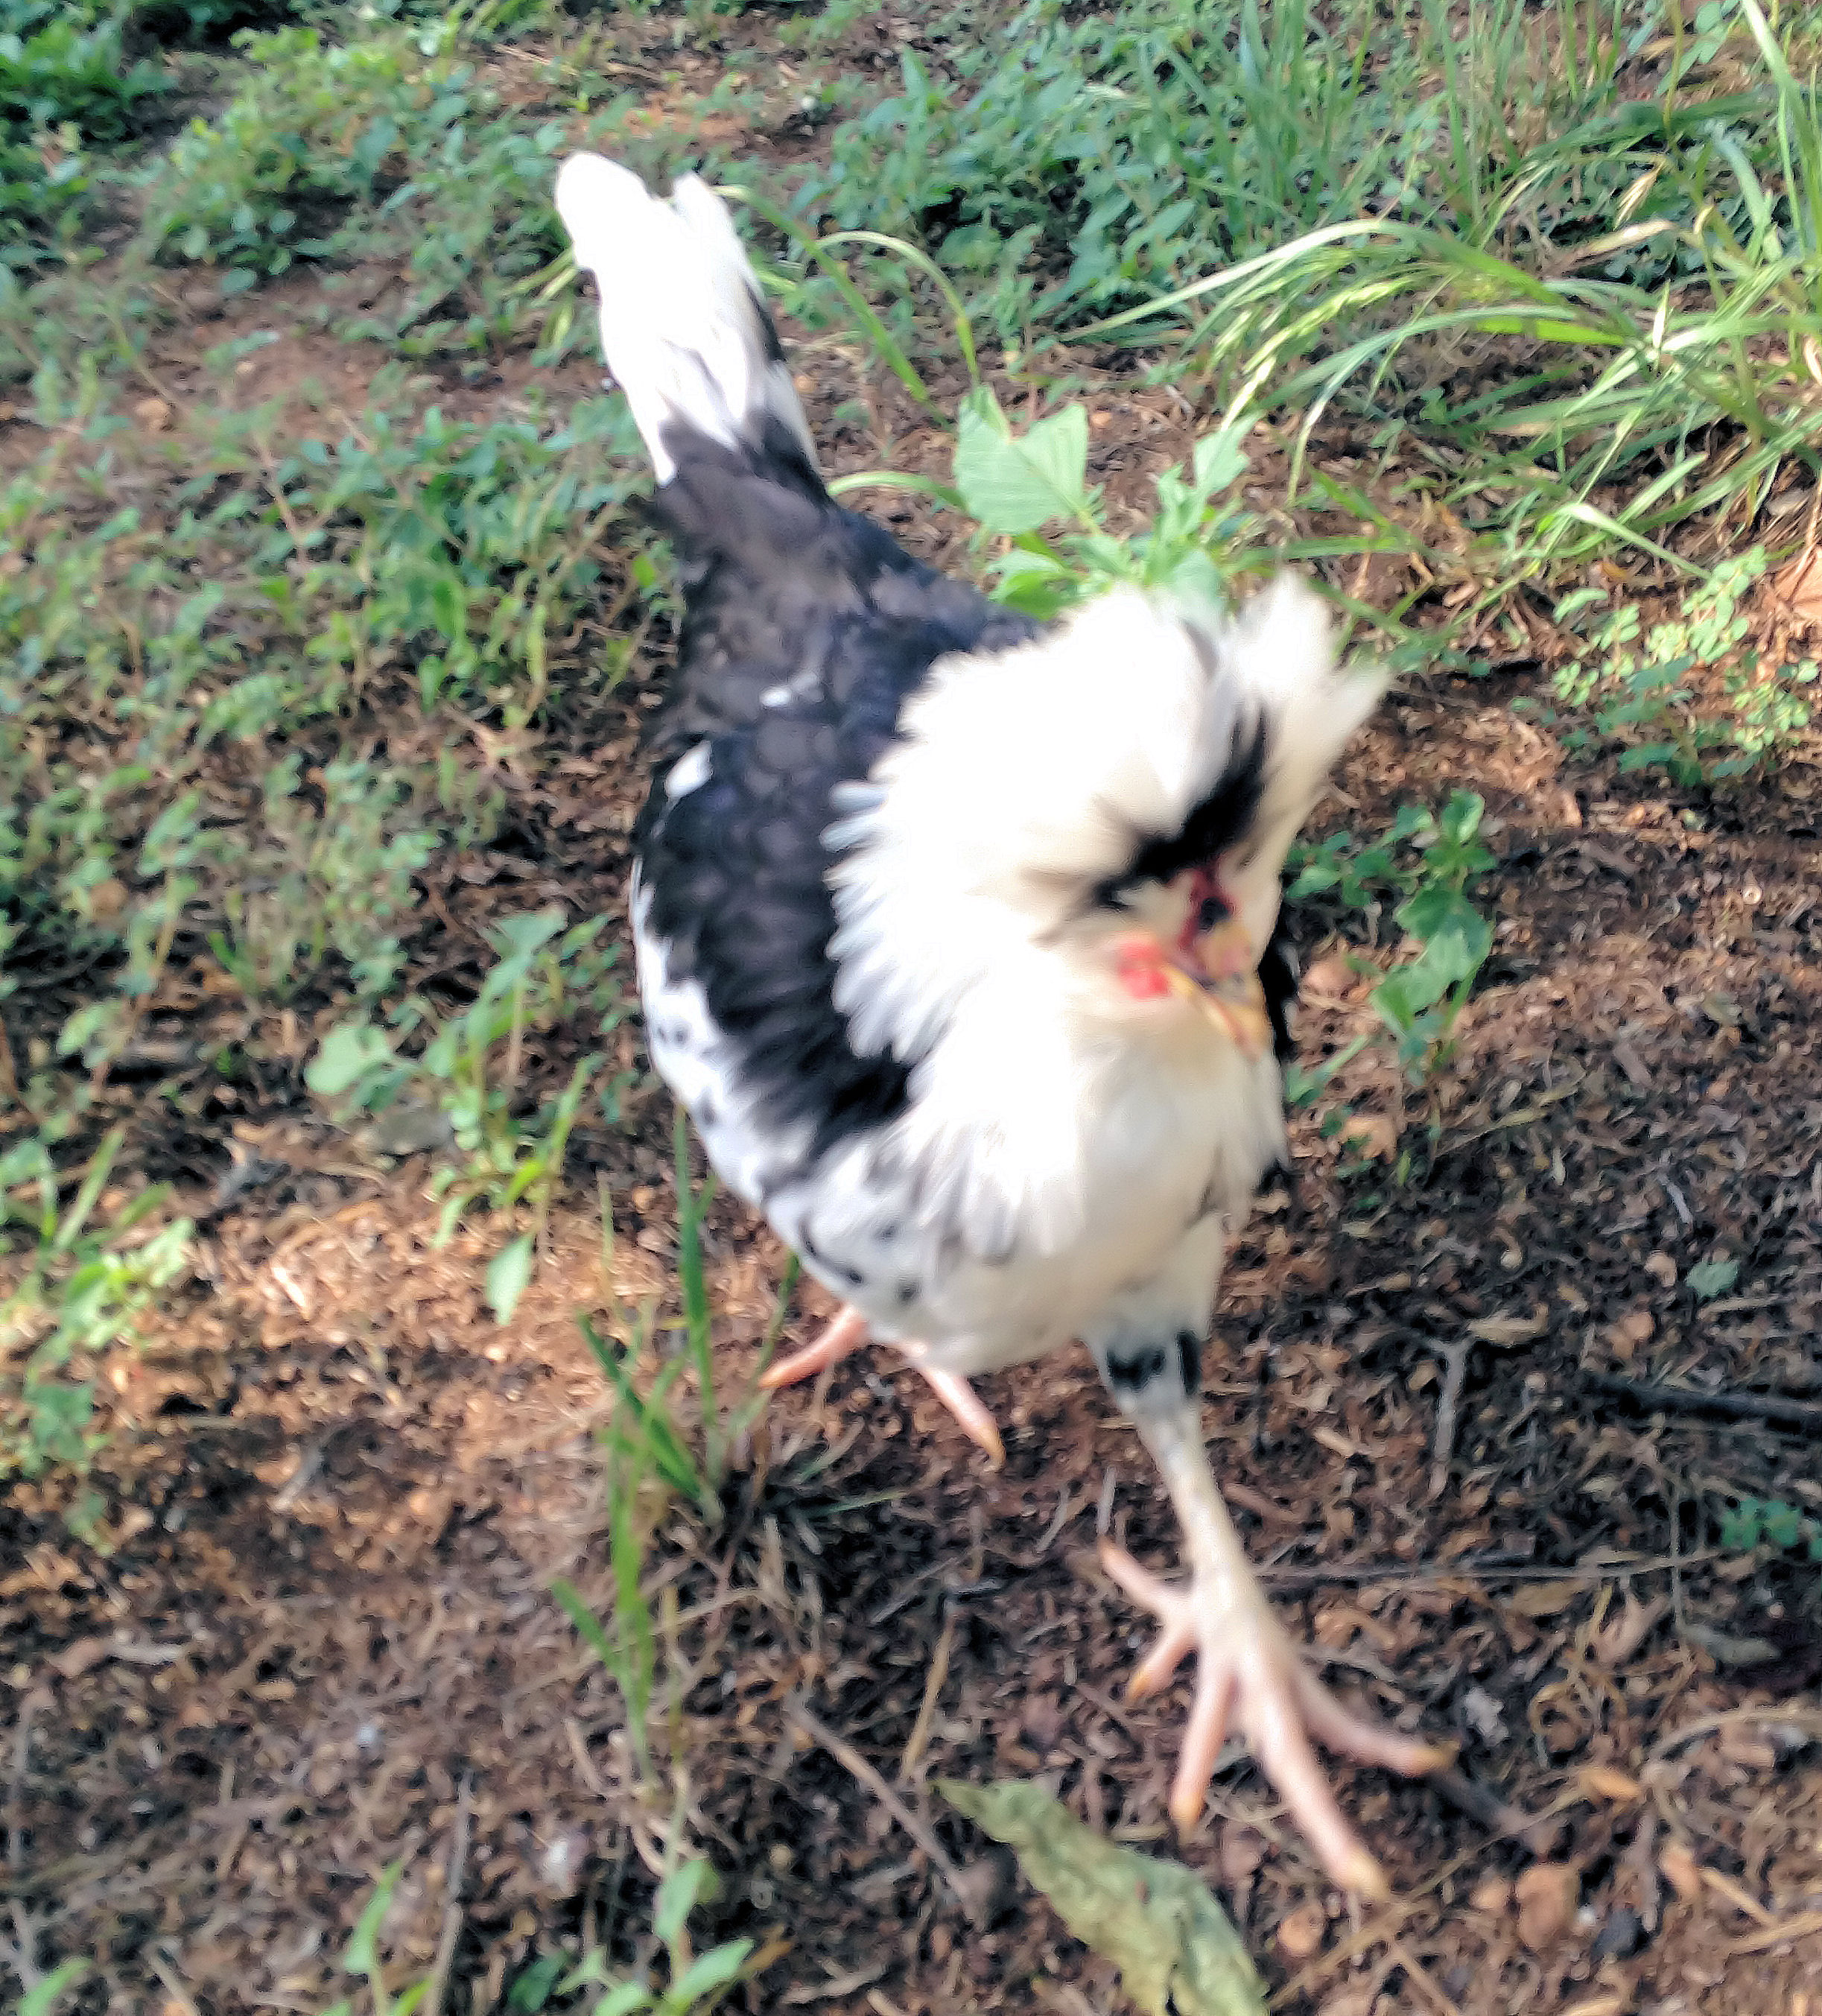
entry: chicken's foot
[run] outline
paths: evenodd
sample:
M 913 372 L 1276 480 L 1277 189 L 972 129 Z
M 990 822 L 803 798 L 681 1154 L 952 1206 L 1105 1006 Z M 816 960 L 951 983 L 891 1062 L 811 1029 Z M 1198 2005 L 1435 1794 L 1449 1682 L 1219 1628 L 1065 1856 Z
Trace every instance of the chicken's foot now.
M 1384 1870 L 1345 1820 L 1311 1744 L 1313 1736 L 1331 1750 L 1413 1777 L 1439 1768 L 1453 1759 L 1454 1748 L 1410 1739 L 1344 1706 L 1308 1666 L 1283 1628 L 1253 1571 L 1217 1488 L 1201 1438 L 1197 1405 L 1136 1413 L 1135 1422 L 1158 1464 L 1183 1526 L 1190 1576 L 1187 1584 L 1167 1585 L 1115 1545 L 1102 1543 L 1103 1566 L 1134 1602 L 1158 1616 L 1165 1628 L 1131 1680 L 1134 1696 L 1154 1691 L 1192 1651 L 1199 1658 L 1195 1694 L 1168 1802 L 1172 1816 L 1185 1834 L 1198 1820 L 1230 1719 L 1245 1735 L 1256 1760 L 1312 1844 L 1330 1877 L 1345 1888 L 1374 1899 L 1389 1894 Z
M 897 1346 L 972 1441 L 985 1451 L 994 1468 L 1004 1463 L 1004 1447 L 994 1418 L 963 1376 L 920 1363 L 926 1347 L 913 1341 Z M 851 1306 L 844 1307 L 812 1344 L 776 1363 L 762 1376 L 760 1384 L 768 1389 L 779 1388 L 812 1377 L 856 1352 L 870 1341 L 867 1319 Z

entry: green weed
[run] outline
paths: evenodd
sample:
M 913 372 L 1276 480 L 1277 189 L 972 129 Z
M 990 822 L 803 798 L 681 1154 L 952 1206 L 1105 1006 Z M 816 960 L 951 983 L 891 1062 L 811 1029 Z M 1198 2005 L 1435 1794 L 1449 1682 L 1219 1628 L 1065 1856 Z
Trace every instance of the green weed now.
M 221 423 L 188 509 L 156 529 L 136 506 L 87 517 L 56 506 L 106 479 L 116 427 L 98 385 L 41 373 L 36 409 L 57 445 L 0 494 L 0 529 L 27 563 L 0 574 L 0 957 L 23 958 L 48 938 L 120 959 L 117 986 L 88 1007 L 65 1039 L 92 1067 L 118 1047 L 164 969 L 175 932 L 199 933 L 250 997 L 286 999 L 335 959 L 368 999 L 392 986 L 417 912 L 413 881 L 436 853 L 491 839 L 503 802 L 498 786 L 456 746 L 469 725 L 456 716 L 430 754 L 386 758 L 339 743 L 337 721 L 405 679 L 423 711 L 496 706 L 509 729 L 529 721 L 546 699 L 554 635 L 568 635 L 601 588 L 596 542 L 623 511 L 626 477 L 600 473 L 600 447 L 619 448 L 626 422 L 605 400 L 585 401 L 561 425 L 448 423 L 434 409 L 409 426 L 378 408 L 336 442 L 295 437 L 282 457 L 269 452 L 257 415 Z M 610 682 L 636 641 L 625 639 L 607 664 L 575 675 Z M 74 747 L 59 729 L 75 708 L 92 725 Z
M 597 1052 L 581 1058 L 561 1093 L 531 1116 L 524 1113 L 522 1080 L 528 1042 L 585 1011 L 595 1019 L 597 1035 L 607 1035 L 624 1014 L 614 948 L 600 943 L 606 920 L 599 917 L 565 930 L 560 912 L 552 910 L 499 920 L 489 934 L 499 959 L 485 976 L 474 1003 L 459 1016 L 443 1018 L 420 996 L 409 997 L 381 1025 L 366 1017 L 337 1024 L 326 1036 L 305 1076 L 310 1088 L 347 1113 L 371 1116 L 373 1145 L 403 1154 L 450 1140 L 463 1159 L 438 1171 L 432 1190 L 444 1199 L 436 1239 L 446 1243 L 469 1206 L 479 1202 L 498 1215 L 524 1202 L 532 1208 L 533 1225 L 499 1251 L 487 1269 L 487 1297 L 498 1320 L 509 1321 L 534 1272 L 536 1250 L 559 1185 L 568 1139 L 585 1095 L 603 1075 L 604 1057 Z M 422 1038 L 422 1047 L 409 1053 L 401 1046 Z
M 1371 1003 L 1396 1045 L 1399 1059 L 1414 1082 L 1421 1082 L 1445 1054 L 1451 1030 L 1493 946 L 1493 926 L 1472 901 L 1471 884 L 1497 863 L 1477 837 L 1485 806 L 1478 794 L 1457 790 L 1438 815 L 1421 807 L 1403 806 L 1380 841 L 1363 847 L 1345 830 L 1316 845 L 1300 842 L 1292 848 L 1286 902 L 1299 904 L 1323 898 L 1338 912 L 1377 912 L 1387 898 L 1398 898 L 1392 918 L 1417 948 L 1414 956 L 1395 964 L 1371 990 Z M 1294 1066 L 1287 1073 L 1287 1092 L 1293 1103 L 1306 1103 L 1365 1044 L 1362 1037 L 1313 1071 Z
M 261 275 L 283 272 L 297 257 L 327 250 L 327 228 L 342 207 L 363 195 L 373 200 L 377 178 L 397 158 L 402 133 L 396 113 L 409 102 L 429 122 L 459 117 L 466 99 L 430 85 L 423 95 L 416 89 L 411 47 L 401 36 L 326 46 L 315 30 L 296 27 L 239 40 L 251 69 L 245 82 L 215 117 L 194 121 L 146 178 L 148 198 L 142 232 L 147 250 L 167 258 L 227 266 L 227 291 L 251 285 Z
M 1584 752 L 1617 743 L 1622 770 L 1660 768 L 1685 787 L 1741 777 L 1782 754 L 1809 725 L 1818 668 L 1813 658 L 1774 665 L 1753 649 L 1752 623 L 1744 604 L 1766 570 L 1766 550 L 1758 546 L 1719 565 L 1687 592 L 1682 612 L 1644 631 L 1638 606 L 1629 603 L 1611 612 L 1590 638 L 1590 653 L 1559 669 L 1554 680 L 1555 694 L 1572 714 L 1536 709 L 1568 749 Z M 1597 591 L 1581 590 L 1558 606 L 1559 623 L 1599 598 Z M 1592 725 L 1581 726 L 1577 715 L 1591 715 Z
M 1301 486 L 1303 444 L 1328 408 L 1341 402 L 1397 461 L 1405 512 L 1467 533 L 1435 556 L 1497 598 L 1515 581 L 1626 547 L 1663 558 L 1667 531 L 1724 509 L 1750 517 L 1788 470 L 1816 470 L 1815 420 L 1822 360 L 1822 135 L 1816 96 L 1753 0 L 1707 8 L 1693 38 L 1672 10 L 1672 58 L 1652 99 L 1637 94 L 1662 31 L 1655 5 L 1488 2 L 1464 27 L 1438 0 L 1385 10 L 1350 5 L 1331 26 L 1304 11 L 1135 3 L 1072 21 L 1046 3 L 1023 9 L 1006 34 L 956 57 L 961 85 L 941 87 L 908 55 L 902 92 L 839 130 L 830 169 L 808 175 L 796 200 L 804 219 L 891 230 L 924 249 L 1005 340 L 1038 356 L 1063 340 L 1129 342 L 1157 352 L 1173 382 L 1217 385 L 1228 421 L 1276 408 L 1295 417 Z M 1708 70 L 1723 52 L 1741 88 L 1716 95 Z M 910 323 L 900 309 L 894 340 L 908 347 Z
M 405 358 L 488 348 L 510 337 L 522 308 L 522 281 L 550 261 L 562 243 L 549 195 L 556 157 L 569 138 L 565 122 L 546 121 L 528 132 L 500 117 L 498 94 L 479 81 L 468 47 L 501 10 L 480 16 L 456 10 L 428 27 L 398 23 L 342 43 L 306 27 L 236 38 L 252 69 L 219 116 L 194 124 L 145 179 L 148 200 L 142 243 L 156 257 L 224 268 L 223 291 L 239 292 L 301 260 L 396 258 L 405 268 L 405 288 L 389 292 L 387 309 L 330 315 L 340 335 L 386 341 Z
M 766 1395 L 758 1383 L 776 1346 L 798 1277 L 798 1258 L 790 1260 L 758 1356 L 743 1390 L 723 1406 L 716 1376 L 700 1232 L 713 1190 L 712 1178 L 699 1191 L 690 1179 L 686 1123 L 679 1114 L 674 1135 L 678 1204 L 678 1269 L 683 1330 L 682 1348 L 656 1353 L 656 1307 L 649 1304 L 635 1315 L 615 1304 L 611 1328 L 628 1341 L 623 1347 L 603 1337 L 587 1316 L 578 1318 L 583 1335 L 614 1396 L 614 1410 L 597 1436 L 603 1451 L 614 1597 L 610 1619 L 603 1625 L 567 1582 L 553 1583 L 553 1595 L 621 1689 L 628 1711 L 627 1726 L 642 1775 L 649 1777 L 653 1766 L 647 1728 L 657 1673 L 656 1636 L 643 1579 L 650 1539 L 668 1504 L 680 1498 L 711 1525 L 722 1521 L 722 1496 L 733 1452 L 764 1410 Z M 686 1372 L 694 1372 L 697 1391 L 697 1450 L 679 1416 L 675 1394 Z M 612 1219 L 603 1193 L 602 1274 L 604 1283 L 612 1284 Z M 648 1375 L 644 1361 L 657 1359 Z
M 91 1964 L 85 1958 L 73 1956 L 65 1959 L 27 1988 L 16 2006 L 16 2016 L 50 2016 L 65 1994 L 88 1973 Z
M 1687 1286 L 1699 1301 L 1712 1300 L 1729 1293 L 1737 1283 L 1740 1271 L 1739 1262 L 1724 1256 L 1716 1256 L 1691 1267 L 1687 1277 Z
M 1100 493 L 1087 484 L 1088 412 L 1078 402 L 1062 408 L 1015 434 L 989 389 L 978 387 L 961 407 L 955 454 L 955 492 L 957 501 L 986 533 L 1011 542 L 992 561 L 999 598 L 1041 617 L 1109 585 L 1128 585 L 1225 605 L 1227 581 L 1244 546 L 1258 538 L 1253 516 L 1223 500 L 1247 467 L 1239 431 L 1230 427 L 1197 441 L 1186 471 L 1181 464 L 1157 477 L 1158 509 L 1149 530 L 1129 542 L 1114 538 L 1103 528 Z M 1060 521 L 1069 529 L 1046 541 L 1040 528 Z
M 549 1985 L 540 1981 L 527 1991 L 515 1983 L 513 2006 L 532 2013 L 542 2008 L 550 1993 L 561 1998 L 599 1989 L 588 2016 L 708 2016 L 734 1987 L 762 1972 L 776 1954 L 763 1950 L 756 1953 L 750 1939 L 725 1942 L 697 1955 L 688 1935 L 687 1920 L 693 1910 L 714 1900 L 720 1885 L 710 1863 L 697 1857 L 683 1862 L 664 1875 L 652 1901 L 652 1936 L 665 1951 L 668 1967 L 665 1985 L 654 1989 L 643 1972 L 628 1978 L 613 1970 L 600 1949 L 589 1950 L 578 1964 L 564 1972 L 561 1963 L 549 1970 Z
M 9 1475 L 38 1476 L 53 1465 L 85 1472 L 101 1442 L 93 1424 L 94 1361 L 134 1332 L 137 1318 L 187 1269 L 192 1224 L 182 1218 L 136 1239 L 132 1235 L 164 1201 L 162 1187 L 149 1188 L 104 1219 L 97 1208 L 124 1137 L 117 1129 L 103 1139 L 83 1169 L 75 1196 L 66 1208 L 59 1191 L 70 1174 L 58 1171 L 44 1138 L 35 1134 L 0 1154 L 0 1250 L 26 1255 L 25 1276 L 0 1306 L 0 1481 Z
M 129 131 L 136 106 L 167 88 L 167 81 L 157 65 L 128 56 L 124 38 L 128 8 L 105 13 L 84 6 L 53 4 L 53 0 L 0 0 L 0 120 L 26 129 L 72 124 L 86 142 L 117 141 Z
M 56 0 L 0 0 L 0 300 L 10 290 L 11 275 L 27 273 L 73 243 L 92 184 L 91 149 L 121 139 L 131 131 L 141 106 L 167 88 L 167 81 L 157 66 L 128 53 L 126 31 L 129 9 L 55 4 Z
M 718 1880 L 707 1859 L 691 1857 L 677 1863 L 661 1878 L 651 1903 L 650 1944 L 664 1949 L 668 1978 L 661 1989 L 649 1985 L 649 1964 L 630 1978 L 618 1971 L 597 1946 L 585 1947 L 580 1959 L 560 1950 L 542 1955 L 520 1973 L 507 1993 L 506 2007 L 524 2016 L 561 2007 L 599 2016 L 708 2016 L 734 1986 L 754 1978 L 777 1957 L 777 1949 L 756 1950 L 750 1939 L 724 1942 L 697 1955 L 690 1937 L 687 1919 L 718 1895 Z M 341 1970 L 366 1981 L 365 2000 L 347 1996 L 332 2005 L 326 2016 L 412 2016 L 432 1986 L 433 1976 L 421 1976 L 395 1994 L 387 1985 L 380 1939 L 405 1865 L 396 1860 L 381 1871 L 344 1952 Z M 67 1964 L 59 1976 L 72 1981 L 85 1963 Z M 51 2006 L 47 1999 L 36 2005 L 41 2016 Z
M 1743 1553 L 1766 1545 L 1784 1553 L 1800 1553 L 1811 1564 L 1822 1564 L 1822 1522 L 1786 1502 L 1746 1496 L 1723 1515 L 1719 1538 L 1723 1549 Z
M 1112 13 L 1073 20 L 1040 0 L 978 46 L 952 50 L 959 85 L 938 84 L 912 51 L 902 57 L 903 89 L 837 131 L 829 167 L 807 175 L 795 203 L 806 220 L 898 234 L 927 246 L 969 294 L 969 305 L 1007 341 L 1172 290 L 1205 269 L 1333 216 L 1352 216 L 1406 178 L 1406 120 L 1388 120 L 1385 101 L 1414 76 L 1407 38 L 1350 20 L 1359 41 L 1329 34 L 1301 3 L 1266 11 L 1140 0 Z M 1367 86 L 1376 64 L 1395 66 L 1383 93 Z
M 369 1985 L 368 2016 L 410 2016 L 430 1987 L 430 1976 L 421 1977 L 394 1996 L 387 1985 L 384 1966 L 379 1953 L 379 1937 L 403 1870 L 403 1861 L 394 1861 L 383 1870 L 350 1938 L 340 1961 L 344 1973 L 363 1977 Z M 355 2016 L 355 2002 L 351 1996 L 333 2004 L 325 2016 Z

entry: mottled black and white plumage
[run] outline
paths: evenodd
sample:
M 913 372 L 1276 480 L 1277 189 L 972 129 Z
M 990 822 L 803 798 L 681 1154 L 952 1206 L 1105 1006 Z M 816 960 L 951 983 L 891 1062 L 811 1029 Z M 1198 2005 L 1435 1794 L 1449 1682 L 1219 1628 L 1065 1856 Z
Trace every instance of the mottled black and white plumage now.
M 628 396 L 660 479 L 656 508 L 678 551 L 687 605 L 675 682 L 655 730 L 652 793 L 638 828 L 632 907 L 650 1049 L 729 1189 L 761 1211 L 850 1312 L 794 1365 L 808 1370 L 874 1337 L 902 1348 L 985 1446 L 998 1440 L 967 1378 L 1082 1340 L 1158 1459 L 1184 1524 L 1193 1579 L 1170 1589 L 1113 1552 L 1108 1567 L 1167 1626 L 1140 1680 L 1155 1683 L 1193 1648 L 1202 1676 L 1172 1808 L 1186 1825 L 1198 1811 L 1230 1710 L 1342 1880 L 1370 1889 L 1377 1874 L 1316 1771 L 1305 1733 L 1407 1770 L 1430 1761 L 1422 1748 L 1347 1715 L 1300 1665 L 1256 1589 L 1215 1492 L 1199 1431 L 1200 1362 L 1229 1231 L 1286 1149 L 1279 1057 L 1290 977 L 1275 944 L 1283 859 L 1330 765 L 1377 697 L 1375 682 L 1336 674 L 1321 603 L 1284 577 L 1235 619 L 1121 592 L 1043 628 L 912 560 L 880 529 L 829 498 L 778 340 L 726 210 L 693 177 L 661 202 L 618 165 L 579 155 L 564 167 L 556 198 L 582 265 L 598 279 L 606 359 Z

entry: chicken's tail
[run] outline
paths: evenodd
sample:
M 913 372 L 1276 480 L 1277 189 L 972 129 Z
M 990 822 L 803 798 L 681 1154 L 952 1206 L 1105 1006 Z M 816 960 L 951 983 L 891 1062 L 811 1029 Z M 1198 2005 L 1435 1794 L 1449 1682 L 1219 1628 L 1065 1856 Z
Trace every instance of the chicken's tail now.
M 668 201 L 654 196 L 628 168 L 589 153 L 566 160 L 557 178 L 554 199 L 581 267 L 595 275 L 600 292 L 602 344 L 608 367 L 625 391 L 662 486 L 676 474 L 679 445 L 693 434 L 728 448 L 806 460 L 812 477 L 816 466 L 812 439 L 774 327 L 726 206 L 697 176 L 679 178 Z

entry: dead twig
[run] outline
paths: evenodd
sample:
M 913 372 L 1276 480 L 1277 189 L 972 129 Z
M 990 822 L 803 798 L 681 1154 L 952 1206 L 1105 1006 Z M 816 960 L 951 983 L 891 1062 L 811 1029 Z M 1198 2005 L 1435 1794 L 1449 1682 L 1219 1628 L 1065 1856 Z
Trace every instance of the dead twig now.
M 1458 2005 L 1440 1989 L 1401 1939 L 1395 1936 L 1388 1941 L 1388 1949 L 1412 1985 L 1420 1991 L 1422 1999 L 1439 2012 L 1439 2016 L 1462 2016 Z
M 423 2001 L 426 2016 L 440 2016 L 463 1917 L 461 1899 L 469 1844 L 472 1774 L 465 1771 L 461 1781 L 448 1859 L 445 1910 L 430 1982 Z
M 797 1695 L 792 1695 L 783 1704 L 784 1715 L 816 1744 L 825 1750 L 879 1802 L 884 1809 L 924 1852 L 972 1924 L 983 1923 L 985 1913 L 965 1874 L 945 1850 L 931 1827 L 906 1806 L 872 1764 L 852 1746 L 822 1722 Z
M 1806 1731 L 1813 1737 L 1822 1737 L 1822 1710 L 1794 1699 L 1789 1701 L 1715 1712 L 1699 1715 L 1660 1737 L 1651 1747 L 1646 1764 L 1655 1764 L 1688 1742 L 1728 1727 L 1741 1724 L 1786 1726 Z
M 1432 1500 L 1441 1496 L 1446 1487 L 1467 1364 L 1477 1341 L 1470 1336 L 1448 1344 L 1432 1344 L 1431 1348 L 1443 1359 L 1445 1373 L 1436 1411 L 1428 1493 Z
M 1512 1805 L 1452 1766 L 1427 1774 L 1423 1782 L 1460 1812 L 1484 1827 L 1496 1838 L 1514 1838 L 1532 1856 L 1542 1859 L 1549 1854 L 1558 1831 L 1555 1821 L 1530 1814 Z
M 922 1759 L 929 1739 L 940 1695 L 946 1679 L 955 1638 L 953 1614 L 945 1612 L 943 1626 L 929 1665 L 924 1694 L 913 1730 L 902 1752 L 897 1776 L 900 1784 L 909 1783 Z
M 1754 1421 L 1822 1431 L 1822 1404 L 1781 1395 L 1751 1392 L 1702 1392 L 1695 1389 L 1656 1382 L 1634 1381 L 1616 1374 L 1583 1370 L 1583 1379 L 1599 1391 L 1628 1401 L 1643 1411 L 1707 1414 L 1725 1419 Z
M 1461 1581 L 1489 1582 L 1597 1582 L 1698 1565 L 1723 1557 L 1723 1550 L 1709 1548 L 1687 1553 L 1554 1565 L 1508 1554 L 1467 1557 L 1446 1562 L 1412 1562 L 1389 1559 L 1376 1562 L 1294 1564 L 1260 1569 L 1260 1580 L 1267 1588 L 1288 1589 L 1385 1582 L 1417 1586 Z
M 41 1682 L 27 1690 L 19 1705 L 9 1770 L 5 1812 L 8 1865 L 16 1871 L 22 1866 L 20 1803 L 29 1763 L 32 1724 L 38 1714 L 53 1706 L 54 1698 L 49 1687 Z
M 167 2008 L 174 2007 L 183 2016 L 200 2016 L 197 2003 L 185 1985 L 169 1962 L 154 1949 L 148 1949 L 147 1957 L 153 1969 L 164 1987 L 170 1999 Z

